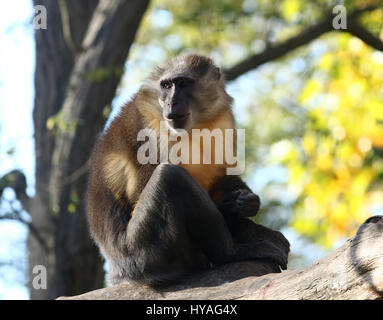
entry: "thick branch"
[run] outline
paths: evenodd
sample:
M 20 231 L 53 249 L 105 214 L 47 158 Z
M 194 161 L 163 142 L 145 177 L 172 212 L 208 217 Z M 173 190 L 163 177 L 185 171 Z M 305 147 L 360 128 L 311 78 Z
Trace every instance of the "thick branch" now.
M 230 81 L 235 79 L 241 75 L 259 66 L 268 62 L 273 61 L 300 47 L 309 43 L 315 39 L 328 32 L 334 30 L 332 24 L 334 16 L 331 12 L 320 22 L 307 28 L 297 35 L 281 43 L 276 44 L 267 48 L 261 53 L 253 55 L 249 57 L 230 68 L 224 71 L 226 80 Z M 382 47 L 381 41 L 370 34 L 360 26 L 357 25 L 357 20 L 360 15 L 368 11 L 376 10 L 376 6 L 368 6 L 368 7 L 357 9 L 347 16 L 347 29 L 342 31 L 349 32 L 364 41 L 368 44 L 377 49 Z
M 383 51 L 383 42 L 377 37 L 376 37 L 356 22 L 355 21 L 351 21 L 348 25 L 346 30 L 343 30 L 358 38 L 373 48 L 380 51 Z
M 66 90 L 75 61 L 75 54 L 71 51 L 70 43 L 77 48 L 80 48 L 94 10 L 98 3 L 98 0 L 67 0 L 63 1 L 39 0 L 33 0 L 34 5 L 43 5 L 47 10 L 47 29 L 41 29 L 35 30 L 36 63 L 35 74 L 35 94 L 33 115 L 36 162 L 36 189 L 37 195 L 43 203 L 48 203 L 49 199 L 48 188 L 48 182 L 50 178 L 51 162 L 55 140 L 55 136 L 53 130 L 47 130 L 47 120 L 54 115 L 61 109 L 63 101 L 66 95 Z M 65 13 L 61 13 L 59 3 L 66 8 Z M 30 213 L 35 216 L 35 211 Z M 62 25 L 61 21 L 66 22 Z
M 169 287 L 160 291 L 155 291 L 146 287 L 126 283 L 76 296 L 62 299 L 198 299 L 320 299 L 383 299 L 383 216 L 375 216 L 367 220 L 359 229 L 356 235 L 345 243 L 342 247 L 318 261 L 304 268 L 259 276 L 268 272 L 267 262 L 247 262 L 230 264 L 192 277 L 179 285 Z

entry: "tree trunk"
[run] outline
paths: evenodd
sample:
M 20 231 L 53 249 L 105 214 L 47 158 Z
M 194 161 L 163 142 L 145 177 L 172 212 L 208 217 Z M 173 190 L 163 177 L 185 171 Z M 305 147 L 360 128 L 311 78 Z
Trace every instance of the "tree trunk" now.
M 98 1 L 92 0 L 35 0 L 34 5 L 44 5 L 47 10 L 47 29 L 35 30 L 36 47 L 35 96 L 33 116 L 34 122 L 36 161 L 36 193 L 27 209 L 32 217 L 33 225 L 44 240 L 46 249 L 31 233 L 28 240 L 29 256 L 29 273 L 33 281 L 32 269 L 36 265 L 42 265 L 46 267 L 48 275 L 48 290 L 34 289 L 30 280 L 31 299 L 51 299 L 61 295 L 71 295 L 102 287 L 104 278 L 103 265 L 98 250 L 89 237 L 85 209 L 86 176 L 88 159 L 98 134 L 104 125 L 103 109 L 110 105 L 123 72 L 128 53 L 143 15 L 148 5 L 149 0 L 102 0 Z
M 339 249 L 307 267 L 280 273 L 267 274 L 270 270 L 267 262 L 263 261 L 246 262 L 229 264 L 185 279 L 181 284 L 175 285 L 156 291 L 147 287 L 125 283 L 73 297 L 61 297 L 60 299 L 84 300 L 89 299 L 124 299 L 128 300 L 139 299 L 218 299 L 222 300 L 249 299 L 370 299 L 383 299 L 383 216 L 375 216 L 368 219 L 359 229 L 355 237 L 349 240 Z

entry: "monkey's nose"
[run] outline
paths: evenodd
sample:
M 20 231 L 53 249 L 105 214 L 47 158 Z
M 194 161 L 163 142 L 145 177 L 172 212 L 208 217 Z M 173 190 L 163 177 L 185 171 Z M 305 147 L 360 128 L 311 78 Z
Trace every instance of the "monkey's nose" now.
M 175 101 L 171 103 L 171 110 L 174 110 L 178 108 L 179 107 L 179 103 L 176 101 Z
M 167 118 L 171 120 L 175 120 L 182 119 L 188 117 L 190 113 L 181 113 L 171 112 L 171 113 L 167 115 Z

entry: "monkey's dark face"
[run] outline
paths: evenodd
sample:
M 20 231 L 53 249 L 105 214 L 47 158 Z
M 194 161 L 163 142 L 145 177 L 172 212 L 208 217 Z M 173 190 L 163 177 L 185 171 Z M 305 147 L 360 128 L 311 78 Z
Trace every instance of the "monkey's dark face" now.
M 168 123 L 171 128 L 178 129 L 187 129 L 191 124 L 192 120 L 193 106 L 197 103 L 194 94 L 196 85 L 196 81 L 192 77 L 183 75 L 174 75 L 176 76 L 166 77 L 160 80 L 160 88 L 161 92 L 159 101 L 163 111 L 163 117 Z
M 171 129 L 184 129 L 188 131 L 215 120 L 224 112 L 231 108 L 232 98 L 226 93 L 224 82 L 219 68 L 215 66 L 212 60 L 206 57 L 193 54 L 182 57 L 177 57 L 166 65 L 155 68 L 145 84 L 141 96 L 143 99 L 145 108 L 150 111 L 152 105 L 159 106 L 155 111 L 156 117 L 166 121 Z M 149 102 L 151 99 L 155 99 L 156 101 Z

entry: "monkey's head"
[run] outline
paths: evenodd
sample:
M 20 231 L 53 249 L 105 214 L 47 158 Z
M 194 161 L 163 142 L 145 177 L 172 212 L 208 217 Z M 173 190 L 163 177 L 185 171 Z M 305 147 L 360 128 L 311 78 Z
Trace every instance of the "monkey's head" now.
M 143 88 L 148 96 L 157 99 L 158 114 L 164 119 L 172 129 L 184 129 L 189 130 L 201 123 L 208 122 L 216 118 L 224 111 L 231 108 L 232 98 L 227 94 L 220 69 L 216 66 L 210 58 L 204 56 L 192 54 L 182 57 L 177 57 L 164 66 L 157 67 L 147 80 Z

